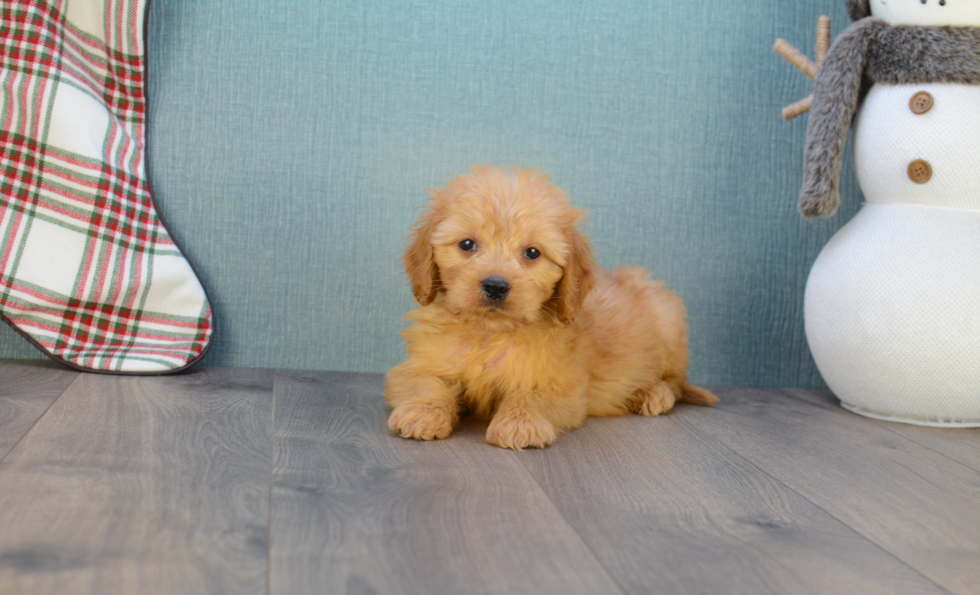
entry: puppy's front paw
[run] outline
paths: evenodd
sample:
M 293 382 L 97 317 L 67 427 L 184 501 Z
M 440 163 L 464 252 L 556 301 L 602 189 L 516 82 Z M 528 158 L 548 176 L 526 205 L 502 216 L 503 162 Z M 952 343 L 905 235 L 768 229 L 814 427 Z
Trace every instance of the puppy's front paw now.
M 457 418 L 455 411 L 442 406 L 429 403 L 409 402 L 396 406 L 389 417 L 388 424 L 389 428 L 404 438 L 422 440 L 445 439 L 450 435 Z
M 634 394 L 634 399 L 631 407 L 631 411 L 646 416 L 657 416 L 670 410 L 674 405 L 675 401 L 675 397 L 669 385 L 665 383 L 661 383 L 644 389 L 639 389 Z
M 494 417 L 489 425 L 486 436 L 487 442 L 500 447 L 521 450 L 528 447 L 537 448 L 543 448 L 553 443 L 558 436 L 552 423 L 542 417 L 522 411 L 511 411 L 509 412 L 500 412 Z

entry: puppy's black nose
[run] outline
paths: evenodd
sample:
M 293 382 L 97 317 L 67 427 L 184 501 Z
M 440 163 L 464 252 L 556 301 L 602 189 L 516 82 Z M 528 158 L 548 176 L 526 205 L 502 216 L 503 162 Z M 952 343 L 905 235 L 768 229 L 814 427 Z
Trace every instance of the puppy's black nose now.
M 508 282 L 499 276 L 492 276 L 483 280 L 481 286 L 481 290 L 487 298 L 493 301 L 498 301 L 506 297 L 510 289 Z

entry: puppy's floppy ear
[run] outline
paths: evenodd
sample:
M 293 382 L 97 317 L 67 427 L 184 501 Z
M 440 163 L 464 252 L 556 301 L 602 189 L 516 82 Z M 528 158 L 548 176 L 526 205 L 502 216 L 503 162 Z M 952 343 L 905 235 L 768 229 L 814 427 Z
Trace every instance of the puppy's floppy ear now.
M 564 230 L 570 247 L 567 257 L 563 276 L 556 286 L 555 293 L 553 297 L 555 314 L 559 320 L 565 324 L 569 324 L 574 318 L 584 298 L 593 285 L 596 265 L 592 256 L 591 245 L 588 239 L 578 228 L 575 224 L 571 224 Z
M 441 284 L 438 268 L 435 262 L 431 239 L 431 234 L 435 226 L 435 209 L 430 206 L 412 230 L 409 244 L 403 256 L 404 265 L 410 279 L 414 296 L 421 306 L 426 306 L 433 301 Z

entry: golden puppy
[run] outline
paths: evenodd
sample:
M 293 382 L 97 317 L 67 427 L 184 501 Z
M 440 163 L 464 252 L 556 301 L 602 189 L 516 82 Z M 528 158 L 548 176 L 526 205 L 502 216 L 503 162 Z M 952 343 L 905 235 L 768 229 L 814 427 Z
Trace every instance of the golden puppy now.
M 504 448 L 546 447 L 562 433 L 581 426 L 588 415 L 603 416 L 637 413 L 652 417 L 671 409 L 676 400 L 705 405 L 718 401 L 714 395 L 687 382 L 688 361 L 686 311 L 680 298 L 639 268 L 627 267 L 605 272 L 593 262 L 590 243 L 577 227 L 585 218 L 562 191 L 537 172 L 480 167 L 433 192 L 427 209 L 415 229 L 403 259 L 419 306 L 405 317 L 413 323 L 403 333 L 409 358 L 387 373 L 385 396 L 392 409 L 388 426 L 404 438 L 427 440 L 447 438 L 463 412 L 490 419 L 486 441 Z

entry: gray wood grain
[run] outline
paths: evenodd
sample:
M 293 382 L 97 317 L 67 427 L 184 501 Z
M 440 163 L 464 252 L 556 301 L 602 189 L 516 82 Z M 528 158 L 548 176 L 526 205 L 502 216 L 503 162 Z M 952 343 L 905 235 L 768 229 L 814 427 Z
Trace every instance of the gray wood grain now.
M 0 360 L 0 460 L 2 460 L 14 445 L 22 438 L 76 377 L 79 374 L 53 362 L 45 361 L 22 361 Z
M 690 408 L 685 418 L 800 494 L 952 593 L 974 594 L 980 584 L 980 473 L 903 437 L 873 421 L 838 408 L 796 397 L 790 392 L 774 389 L 719 389 L 722 402 L 712 410 Z
M 946 456 L 972 469 L 980 471 L 980 428 L 950 428 L 928 427 L 869 419 L 872 423 Z M 798 389 L 785 389 L 788 393 L 797 398 L 829 408 L 836 409 L 840 407 L 839 400 L 829 391 L 822 391 Z
M 691 426 L 685 419 L 694 407 L 681 405 L 670 415 L 652 419 L 636 416 L 588 420 L 583 428 L 562 436 L 551 449 L 526 453 L 521 459 L 592 550 L 629 593 L 724 593 L 728 594 L 843 593 L 943 593 L 941 588 L 718 442 Z M 700 409 L 705 416 L 714 415 L 710 409 Z
M 447 440 L 423 443 L 390 436 L 386 426 L 387 410 L 381 396 L 382 378 L 377 375 L 278 373 L 276 380 L 276 398 L 271 580 L 271 593 L 503 593 L 618 593 L 618 587 L 560 515 L 519 461 L 520 454 L 488 446 L 483 437 L 486 424 L 465 424 Z
M 269 491 L 272 420 L 272 372 L 200 368 L 179 376 L 140 378 L 81 374 L 0 465 L 0 593 L 96 593 L 100 595 L 116 593 L 264 593 L 266 588 Z
M 663 418 L 592 419 L 545 451 L 507 452 L 484 443 L 485 423 L 465 422 L 449 440 L 422 444 L 389 436 L 379 375 L 279 372 L 264 371 L 204 368 L 177 377 L 131 378 L 78 374 L 50 364 L 0 361 L 0 593 L 480 593 L 889 593 L 974 592 L 980 581 L 980 477 L 974 460 L 978 431 L 908 427 L 870 420 L 845 412 L 828 392 L 767 389 L 717 389 L 723 400 L 713 408 L 683 407 Z

